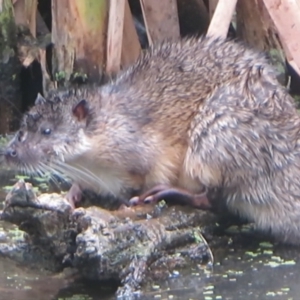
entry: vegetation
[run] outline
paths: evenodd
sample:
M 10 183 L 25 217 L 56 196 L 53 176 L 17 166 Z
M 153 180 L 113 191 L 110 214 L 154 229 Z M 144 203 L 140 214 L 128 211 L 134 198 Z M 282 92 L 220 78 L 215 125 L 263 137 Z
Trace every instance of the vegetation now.
M 253 1 L 243 0 L 168 0 L 164 1 L 154 0 L 91 0 L 83 1 L 64 0 L 0 0 L 0 63 L 15 66 L 4 76 L 11 79 L 7 85 L 14 85 L 19 93 L 12 96 L 8 94 L 0 95 L 0 133 L 12 131 L 18 126 L 8 126 L 17 115 L 16 110 L 22 111 L 32 104 L 38 92 L 45 95 L 51 89 L 64 85 L 103 82 L 107 75 L 112 76 L 121 69 L 133 63 L 144 48 L 165 39 L 177 39 L 183 36 L 199 34 L 218 36 L 224 38 L 228 36 L 238 37 L 257 49 L 269 52 L 272 60 L 279 71 L 279 80 L 290 87 L 292 93 L 299 94 L 298 88 L 300 64 L 299 46 L 293 36 L 300 35 L 299 7 L 295 1 L 279 1 L 281 5 L 274 6 L 275 0 L 257 0 Z M 20 74 L 25 74 L 27 82 L 22 85 L 23 78 L 19 81 Z M 19 64 L 16 69 L 16 58 Z

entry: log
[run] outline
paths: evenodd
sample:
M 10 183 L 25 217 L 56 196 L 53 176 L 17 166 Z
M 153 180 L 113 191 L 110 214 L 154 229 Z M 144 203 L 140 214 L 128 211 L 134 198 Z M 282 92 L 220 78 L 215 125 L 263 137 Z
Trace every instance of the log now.
M 17 225 L 19 229 L 25 231 L 28 235 L 24 243 L 27 249 L 39 249 L 36 260 L 39 264 L 30 263 L 31 267 L 34 265 L 40 269 L 51 266 L 53 271 L 61 270 L 66 262 L 82 279 L 97 280 L 101 285 L 101 280 L 113 279 L 121 283 L 116 294 L 130 300 L 136 292 L 140 291 L 147 282 L 153 280 L 156 275 L 156 280 L 165 280 L 167 276 L 175 270 L 199 267 L 212 262 L 211 252 L 201 233 L 202 224 L 215 224 L 215 216 L 210 213 L 186 207 L 179 207 L 162 205 L 131 208 L 125 208 L 114 211 L 106 210 L 98 207 L 80 208 L 73 210 L 70 204 L 61 194 L 42 194 L 37 198 L 30 184 L 20 180 L 7 195 L 1 219 Z M 157 278 L 159 272 L 161 278 Z

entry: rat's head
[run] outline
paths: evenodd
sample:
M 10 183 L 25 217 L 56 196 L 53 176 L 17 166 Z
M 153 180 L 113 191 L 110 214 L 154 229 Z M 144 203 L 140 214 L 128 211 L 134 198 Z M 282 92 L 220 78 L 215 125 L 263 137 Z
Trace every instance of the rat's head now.
M 68 92 L 52 93 L 47 100 L 39 94 L 34 105 L 24 116 L 20 128 L 8 145 L 4 154 L 7 163 L 14 166 L 27 173 L 41 172 L 50 171 L 53 167 L 58 165 L 71 158 L 82 153 L 88 145 L 85 142 L 85 133 L 92 116 L 89 111 L 88 105 L 82 93 Z

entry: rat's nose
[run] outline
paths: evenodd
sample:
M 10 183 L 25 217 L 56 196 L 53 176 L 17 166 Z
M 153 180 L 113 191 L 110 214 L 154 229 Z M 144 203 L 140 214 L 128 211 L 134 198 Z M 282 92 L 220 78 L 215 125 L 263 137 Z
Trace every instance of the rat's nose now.
M 9 157 L 13 158 L 17 156 L 17 151 L 15 149 L 11 148 L 7 148 L 5 154 L 5 156 L 9 158 Z

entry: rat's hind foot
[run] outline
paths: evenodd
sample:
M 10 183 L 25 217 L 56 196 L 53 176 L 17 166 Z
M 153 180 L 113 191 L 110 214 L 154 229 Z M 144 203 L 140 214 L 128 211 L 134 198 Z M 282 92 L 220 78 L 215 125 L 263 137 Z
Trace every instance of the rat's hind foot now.
M 211 208 L 211 205 L 208 199 L 207 200 L 206 192 L 199 194 L 193 194 L 183 189 L 176 188 L 165 185 L 157 185 L 151 189 L 142 194 L 142 195 L 131 198 L 129 201 L 131 205 L 136 205 L 144 203 L 156 203 L 162 200 L 164 200 L 167 202 L 177 203 L 183 205 L 189 205 L 200 209 L 207 210 Z

